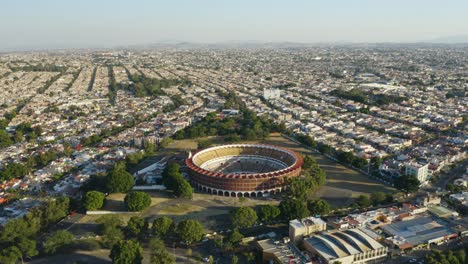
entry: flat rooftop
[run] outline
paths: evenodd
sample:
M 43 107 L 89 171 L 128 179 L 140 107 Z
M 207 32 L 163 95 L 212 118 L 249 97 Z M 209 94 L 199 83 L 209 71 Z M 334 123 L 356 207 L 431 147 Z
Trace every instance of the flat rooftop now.
M 386 234 L 397 237 L 401 240 L 405 241 L 410 244 L 415 245 L 426 243 L 431 240 L 451 235 L 455 233 L 453 230 L 446 226 L 449 224 L 437 219 L 437 220 L 431 217 L 421 217 L 410 220 L 403 221 L 392 224 L 387 225 L 382 227 L 382 229 Z
M 302 228 L 307 226 L 318 225 L 322 225 L 327 223 L 320 218 L 313 217 L 309 217 L 298 220 L 300 219 L 295 219 L 290 221 L 289 224 L 295 228 Z

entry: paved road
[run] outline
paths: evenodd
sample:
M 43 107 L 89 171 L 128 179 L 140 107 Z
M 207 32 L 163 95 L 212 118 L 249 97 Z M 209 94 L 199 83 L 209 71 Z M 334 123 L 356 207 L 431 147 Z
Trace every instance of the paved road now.
M 458 177 L 462 176 L 465 172 L 468 165 L 468 160 L 465 160 L 464 162 L 458 165 L 452 169 L 448 172 L 440 176 L 436 183 L 432 184 L 431 188 L 427 188 L 431 190 L 435 190 L 438 188 L 444 189 L 447 184 L 452 182 L 452 181 Z

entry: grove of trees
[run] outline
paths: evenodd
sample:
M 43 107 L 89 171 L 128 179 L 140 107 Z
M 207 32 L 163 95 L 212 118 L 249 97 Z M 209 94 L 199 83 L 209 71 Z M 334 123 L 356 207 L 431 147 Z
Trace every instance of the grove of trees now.
M 186 128 L 175 133 L 174 137 L 175 139 L 196 138 L 210 136 L 223 136 L 225 141 L 232 142 L 243 140 L 250 140 L 263 139 L 267 138 L 271 132 L 284 132 L 286 128 L 285 128 L 284 124 L 280 124 L 272 123 L 268 118 L 262 117 L 258 117 L 253 111 L 242 108 L 239 116 L 233 117 L 227 117 L 221 118 L 215 113 L 210 113 L 200 121 Z
M 192 197 L 192 188 L 189 182 L 185 179 L 180 171 L 180 165 L 176 163 L 171 163 L 163 170 L 162 174 L 163 180 L 163 184 L 169 189 L 173 191 L 174 195 L 180 198 L 184 198 L 191 199 Z
M 21 218 L 13 219 L 7 222 L 0 231 L 0 263 L 14 263 L 22 259 L 32 257 L 38 255 L 39 253 L 36 242 L 37 241 L 41 231 L 45 231 L 68 214 L 70 201 L 68 197 L 49 199 L 41 206 L 35 208 Z M 60 246 L 56 247 L 52 245 L 60 245 L 53 242 L 62 241 L 56 238 L 62 237 L 62 234 L 54 235 L 49 240 L 47 252 L 54 252 L 53 248 L 60 249 Z M 66 241 L 70 240 L 62 240 Z

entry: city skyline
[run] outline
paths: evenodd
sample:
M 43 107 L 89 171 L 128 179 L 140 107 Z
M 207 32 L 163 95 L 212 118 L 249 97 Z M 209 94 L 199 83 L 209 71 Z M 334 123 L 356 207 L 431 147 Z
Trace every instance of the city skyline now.
M 5 3 L 0 13 L 1 50 L 16 50 L 53 48 L 96 48 L 176 42 L 213 43 L 240 42 L 270 42 L 327 43 L 422 42 L 467 42 L 468 30 L 463 26 L 468 24 L 468 19 L 462 12 L 468 8 L 468 3 L 457 0 L 443 1 L 374 1 L 362 0 L 350 2 L 338 0 L 309 2 L 301 0 L 287 1 L 256 1 L 252 3 L 245 1 L 198 1 L 178 0 L 169 2 L 137 0 L 131 3 L 124 1 L 102 1 L 95 3 L 87 0 L 73 3 L 49 0 L 39 2 L 26 0 Z

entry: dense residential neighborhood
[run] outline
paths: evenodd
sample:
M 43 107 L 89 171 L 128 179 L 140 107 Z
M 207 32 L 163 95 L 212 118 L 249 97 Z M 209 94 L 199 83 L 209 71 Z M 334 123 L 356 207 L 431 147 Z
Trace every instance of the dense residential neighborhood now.
M 107 225 L 91 215 L 122 213 L 125 217 L 135 211 L 141 211 L 138 217 L 145 218 L 141 234 L 128 236 L 145 241 L 150 235 L 145 233 L 151 220 L 155 231 L 177 260 L 196 259 L 192 251 L 204 262 L 234 263 L 238 254 L 241 262 L 254 261 L 255 257 L 235 250 L 236 245 L 257 256 L 257 263 L 362 263 L 370 261 L 393 263 L 422 262 L 425 256 L 411 253 L 434 248 L 461 248 L 468 233 L 468 171 L 467 167 L 468 119 L 467 81 L 468 53 L 467 48 L 421 45 L 404 47 L 377 44 L 359 45 L 255 48 L 249 47 L 170 47 L 148 49 L 84 50 L 69 51 L 0 53 L 0 226 L 6 230 L 9 222 L 25 220 L 38 209 L 65 198 L 81 202 L 92 191 L 102 192 L 105 201 L 95 208 L 73 204 L 63 217 L 39 230 L 49 238 L 56 225 L 68 225 L 73 237 L 79 239 L 97 236 L 105 245 L 111 235 L 94 230 L 75 230 L 74 225 L 88 220 L 94 225 Z M 322 168 L 326 184 L 318 180 L 308 189 L 295 190 L 294 179 L 284 193 L 260 198 L 230 197 L 219 198 L 196 190 L 184 160 L 204 147 L 242 141 L 263 144 L 284 144 L 284 148 L 295 148 L 304 158 L 318 165 L 302 165 L 303 178 L 318 175 Z M 218 215 L 227 214 L 220 209 L 205 219 L 192 219 L 183 213 L 162 214 L 161 200 L 174 207 L 189 206 L 200 209 L 185 212 L 209 211 L 207 204 L 216 203 L 235 208 L 255 207 L 253 223 L 233 227 Z M 155 220 L 167 215 L 180 221 L 175 232 L 178 242 L 159 235 Z M 113 175 L 130 175 L 130 189 L 111 188 Z M 267 204 L 277 209 L 277 216 L 257 220 L 258 207 Z M 181 230 L 186 226 L 198 228 L 191 220 L 199 220 L 203 226 L 200 237 L 186 237 Z M 134 193 L 152 194 L 141 208 L 133 210 L 130 201 Z M 308 196 L 294 208 L 308 207 L 301 211 L 288 212 L 284 201 L 298 202 L 298 196 Z M 114 193 L 127 193 L 124 201 L 126 208 L 112 207 Z M 323 199 L 329 208 L 319 212 L 314 200 Z M 225 231 L 225 239 L 232 239 L 228 247 L 217 239 Z M 215 243 L 213 247 L 189 246 L 193 243 Z M 362 178 L 372 187 L 360 187 Z M 239 232 L 240 239 L 231 238 Z

